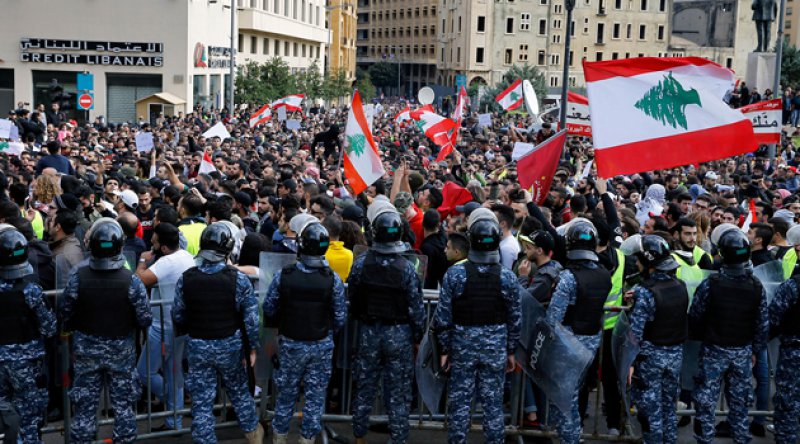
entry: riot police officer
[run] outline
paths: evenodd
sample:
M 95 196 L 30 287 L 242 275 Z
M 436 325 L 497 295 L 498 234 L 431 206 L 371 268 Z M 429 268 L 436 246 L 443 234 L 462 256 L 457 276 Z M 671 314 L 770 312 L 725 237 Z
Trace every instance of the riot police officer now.
M 726 380 L 726 392 L 730 409 L 728 415 L 734 441 L 738 443 L 746 443 L 751 439 L 748 420 L 748 407 L 751 401 L 752 391 L 751 383 L 753 358 L 766 344 L 769 327 L 766 293 L 760 283 L 753 275 L 749 265 L 750 247 L 747 236 L 737 228 L 731 228 L 719 235 L 717 244 L 723 263 L 720 273 L 703 281 L 697 289 L 689 313 L 690 335 L 702 341 L 699 376 L 694 398 L 700 430 L 694 435 L 699 443 L 711 443 L 715 436 L 715 413 L 722 380 Z
M 516 364 L 514 353 L 519 339 L 521 324 L 521 297 L 514 273 L 500 265 L 499 247 L 501 232 L 496 216 L 487 209 L 477 209 L 471 213 L 468 225 L 470 248 L 467 262 L 450 268 L 443 279 L 439 302 L 434 316 L 432 328 L 438 334 L 445 362 L 449 354 L 451 370 L 449 382 L 448 441 L 453 444 L 465 442 L 470 422 L 470 407 L 477 388 L 478 399 L 483 407 L 483 425 L 486 442 L 492 444 L 504 443 L 503 389 L 505 372 L 513 371 Z
M 644 281 L 634 288 L 635 301 L 630 321 L 633 335 L 639 341 L 641 350 L 632 368 L 632 395 L 643 433 L 643 439 L 646 444 L 665 443 L 677 443 L 677 417 L 675 408 L 680 388 L 680 375 L 682 363 L 683 344 L 688 336 L 688 317 L 689 297 L 685 284 L 674 275 L 679 265 L 671 255 L 668 242 L 658 235 L 647 235 L 641 238 L 641 251 L 636 254 Z
M 360 323 L 358 346 L 354 371 L 355 390 L 353 408 L 353 429 L 357 444 L 365 443 L 370 413 L 378 387 L 382 385 L 385 389 L 384 398 L 387 399 L 391 442 L 401 444 L 407 441 L 409 428 L 408 419 L 411 397 L 413 346 L 421 341 L 424 327 L 424 310 L 419 276 L 411 262 L 402 255 L 407 249 L 403 241 L 403 221 L 395 208 L 387 202 L 372 220 L 373 244 L 369 251 L 355 259 L 348 280 L 348 292 L 352 314 Z M 382 372 L 384 384 L 379 383 Z
M 111 380 L 109 390 L 115 417 L 113 440 L 116 444 L 132 442 L 136 436 L 135 403 L 141 391 L 136 364 L 135 330 L 149 327 L 152 317 L 144 285 L 138 277 L 125 268 L 125 259 L 122 253 L 125 236 L 119 224 L 112 219 L 101 218 L 91 227 L 89 237 L 90 263 L 77 269 L 68 280 L 62 300 L 61 314 L 67 330 L 75 330 L 73 344 L 75 380 L 69 394 L 76 412 L 70 432 L 72 443 L 94 442 L 97 428 L 96 413 L 104 374 Z
M 28 261 L 28 242 L 20 232 L 14 229 L 7 229 L 0 232 L 0 404 L 11 403 L 20 416 L 20 436 L 23 443 L 40 443 L 39 428 L 43 422 L 48 396 L 42 362 L 45 355 L 43 339 L 56 333 L 56 318 L 45 302 L 41 287 L 28 279 L 34 272 Z
M 189 369 L 185 384 L 192 397 L 192 437 L 195 442 L 217 443 L 214 427 L 213 407 L 218 374 L 221 379 L 249 443 L 262 443 L 264 431 L 257 419 L 253 397 L 248 391 L 247 373 L 242 364 L 244 357 L 249 355 L 249 365 L 254 365 L 259 336 L 259 323 L 258 304 L 248 277 L 225 263 L 234 246 L 235 240 L 229 227 L 222 223 L 213 223 L 203 230 L 200 239 L 199 265 L 184 272 L 176 284 L 173 312 L 174 323 L 179 331 L 188 335 L 186 347 Z
M 567 263 L 565 268 L 559 275 L 559 280 L 547 311 L 546 320 L 552 324 L 561 323 L 575 334 L 577 339 L 595 355 L 600 345 L 604 311 L 603 307 L 612 286 L 611 275 L 607 269 L 598 264 L 598 258 L 595 252 L 597 245 L 597 232 L 592 223 L 586 220 L 577 220 L 566 231 Z M 562 412 L 557 408 L 552 409 L 552 418 L 555 422 L 562 443 L 579 443 L 582 428 L 578 405 L 579 389 L 573 395 L 572 409 L 568 412 Z
M 775 414 L 774 413 L 775 439 L 778 444 L 792 444 L 797 442 L 798 434 L 798 424 L 797 419 L 800 415 L 800 383 L 796 377 L 800 372 L 800 296 L 800 277 L 796 274 L 780 286 L 769 306 L 769 313 L 770 325 L 772 332 L 777 333 L 781 344 L 775 376 L 775 383 L 778 388 L 774 396 Z M 793 249 L 800 248 L 796 243 Z
M 300 444 L 312 444 L 321 429 L 321 416 L 324 412 L 326 391 L 332 370 L 333 332 L 340 329 L 346 321 L 347 309 L 343 284 L 338 275 L 331 270 L 325 257 L 330 242 L 327 229 L 315 218 L 301 229 L 298 238 L 298 263 L 287 266 L 277 273 L 271 283 L 264 302 L 264 317 L 268 320 L 275 319 L 279 334 L 279 365 L 275 378 L 278 391 L 273 425 L 274 431 L 273 440 L 274 444 L 285 444 L 298 395 L 300 384 L 304 386 L 304 400 Z

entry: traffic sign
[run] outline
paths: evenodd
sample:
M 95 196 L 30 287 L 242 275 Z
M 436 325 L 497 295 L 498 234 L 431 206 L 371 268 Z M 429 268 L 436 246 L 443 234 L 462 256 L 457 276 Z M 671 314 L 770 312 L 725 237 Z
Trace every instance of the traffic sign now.
M 77 91 L 84 92 L 93 90 L 93 74 L 89 73 L 77 73 Z
M 93 93 L 83 93 L 78 96 L 78 108 L 81 110 L 89 110 L 93 109 L 94 104 Z

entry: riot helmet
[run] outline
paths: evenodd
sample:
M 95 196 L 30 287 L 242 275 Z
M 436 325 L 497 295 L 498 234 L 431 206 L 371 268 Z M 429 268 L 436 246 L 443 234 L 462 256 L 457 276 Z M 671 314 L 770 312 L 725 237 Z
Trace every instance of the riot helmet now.
M 473 262 L 483 264 L 494 264 L 499 263 L 499 249 L 501 234 L 501 230 L 499 225 L 496 220 L 488 219 L 480 219 L 472 223 L 468 230 L 470 249 L 468 255 L 468 259 Z
M 395 211 L 385 211 L 378 214 L 375 218 L 372 224 L 373 242 L 373 249 L 380 253 L 388 254 L 405 252 L 406 248 L 402 241 L 403 231 L 403 222 L 400 214 Z
M 125 261 L 122 252 L 125 240 L 124 232 L 118 222 L 110 218 L 98 220 L 91 228 L 89 238 L 90 268 L 97 270 L 113 270 L 123 268 Z
M 33 273 L 32 267 L 28 261 L 28 243 L 25 237 L 20 232 L 15 229 L 8 229 L 0 232 L 0 278 L 5 279 L 16 279 L 24 277 Z
M 328 231 L 322 224 L 316 222 L 307 225 L 302 231 L 298 239 L 298 254 L 310 256 L 323 256 L 327 252 L 330 242 Z
M 212 223 L 203 230 L 200 239 L 200 251 L 197 256 L 209 262 L 219 262 L 224 261 L 233 250 L 235 243 L 234 235 L 226 224 L 218 223 Z
M 597 231 L 593 224 L 587 220 L 578 220 L 567 229 L 566 236 L 567 259 L 572 260 L 582 260 L 597 261 L 596 249 L 598 244 L 598 236 Z
M 638 259 L 646 269 L 654 268 L 660 271 L 670 271 L 679 268 L 678 263 L 672 258 L 668 242 L 660 236 L 656 235 L 646 235 L 641 238 L 641 250 L 637 255 Z
M 734 265 L 746 263 L 750 258 L 750 243 L 745 233 L 737 229 L 725 231 L 720 237 L 718 244 L 719 251 L 725 265 Z

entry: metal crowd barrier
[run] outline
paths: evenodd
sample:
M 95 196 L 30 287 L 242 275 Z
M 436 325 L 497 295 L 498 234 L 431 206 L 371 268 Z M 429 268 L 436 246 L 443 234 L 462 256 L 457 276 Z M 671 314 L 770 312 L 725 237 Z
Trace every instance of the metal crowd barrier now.
M 259 418 L 266 426 L 274 414 L 274 398 L 275 388 L 271 381 L 272 363 L 269 353 L 276 353 L 278 349 L 271 349 L 274 345 L 274 333 L 262 328 L 262 346 L 257 359 L 256 383 L 261 389 L 260 395 L 255 397 Z M 556 432 L 545 428 L 540 430 L 521 427 L 524 416 L 523 409 L 525 398 L 524 382 L 526 377 L 520 370 L 510 374 L 510 411 L 506 412 L 507 425 L 505 429 L 507 436 L 514 437 L 521 443 L 524 437 L 557 438 Z M 137 439 L 149 439 L 187 434 L 191 432 L 190 427 L 185 424 L 177 430 L 153 431 L 154 421 L 171 417 L 175 420 L 182 415 L 188 420 L 191 412 L 190 408 L 175 410 L 153 411 L 152 386 L 148 377 L 142 391 L 146 394 L 146 409 L 137 412 L 136 420 L 141 430 Z M 55 359 L 61 363 L 58 376 L 63 397 L 63 420 L 53 424 L 47 424 L 41 429 L 42 435 L 61 434 L 65 443 L 69 443 L 69 429 L 71 422 L 69 397 L 67 392 L 70 380 L 69 365 L 70 349 L 68 336 L 62 334 L 59 339 L 58 355 Z M 620 442 L 637 442 L 641 440 L 635 420 L 629 422 L 623 435 L 619 436 L 600 433 L 602 384 L 598 380 L 594 395 L 595 401 L 591 419 L 584 428 L 583 438 L 589 440 L 600 440 Z M 423 406 L 421 398 L 417 395 L 416 412 L 412 411 L 409 422 L 412 429 L 427 430 L 447 430 L 446 412 L 430 412 Z M 330 384 L 341 393 L 341 411 L 350 412 L 350 403 L 353 398 L 353 386 L 348 362 L 342 362 L 342 356 L 334 354 L 334 368 L 340 369 L 340 381 L 332 379 Z M 226 420 L 227 413 L 232 410 L 218 381 L 218 401 L 213 410 L 223 418 L 216 425 L 217 429 L 237 427 L 239 422 Z M 109 414 L 111 407 L 108 394 L 104 389 L 101 395 L 98 426 L 103 427 L 114 423 Z M 423 296 L 427 315 L 426 327 L 431 320 L 438 301 L 438 290 L 424 290 Z M 323 418 L 323 424 L 348 423 L 353 419 L 349 414 L 328 412 L 327 407 Z M 375 415 L 370 417 L 371 424 L 387 423 L 388 418 L 382 411 L 382 402 L 376 402 Z M 331 441 L 348 442 L 326 426 L 321 437 L 324 443 Z M 138 342 L 147 357 L 146 369 L 149 376 L 151 368 L 149 353 L 150 347 L 159 345 L 146 340 Z M 169 301 L 151 300 L 151 307 L 161 310 L 172 303 Z M 346 327 L 336 347 L 353 339 Z M 749 411 L 750 416 L 771 416 L 773 411 Z M 676 412 L 681 416 L 694 416 L 694 410 L 683 409 Z M 56 300 L 61 295 L 62 290 L 53 290 L 45 293 Z M 262 303 L 265 287 L 262 281 L 256 288 Z M 473 423 L 470 431 L 482 431 L 481 425 Z M 717 416 L 727 415 L 726 411 L 721 409 L 716 412 Z M 99 434 L 110 435 L 110 431 L 99 430 Z M 772 370 L 770 376 L 770 386 L 774 387 Z M 174 336 L 168 345 L 174 350 Z M 479 420 L 482 415 L 473 413 L 473 418 Z M 162 358 L 167 351 L 162 347 Z M 97 442 L 110 442 L 109 438 Z M 173 396 L 173 406 L 178 401 Z M 602 348 L 598 359 L 602 360 Z M 295 412 L 295 418 L 300 416 L 299 412 Z M 143 433 L 140 427 L 145 424 Z M 597 367 L 602 368 L 602 361 Z

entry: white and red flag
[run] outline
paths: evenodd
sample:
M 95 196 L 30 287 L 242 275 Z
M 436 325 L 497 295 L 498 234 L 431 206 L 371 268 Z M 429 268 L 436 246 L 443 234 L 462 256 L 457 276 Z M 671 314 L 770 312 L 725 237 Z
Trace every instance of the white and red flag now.
M 753 151 L 758 147 L 750 121 L 739 111 L 731 108 L 721 99 L 734 83 L 732 71 L 699 56 L 682 58 L 642 58 L 583 63 L 590 107 L 593 140 L 599 177 L 609 177 L 710 161 Z
M 264 123 L 271 119 L 271 110 L 269 104 L 265 104 L 254 113 L 251 116 L 249 120 L 249 127 L 253 128 L 260 124 Z
M 199 167 L 198 172 L 200 174 L 208 174 L 212 172 L 218 171 L 214 165 L 212 160 L 210 156 L 207 151 L 203 153 L 203 158 Z
M 566 125 L 568 134 L 573 135 L 591 137 L 592 131 L 590 116 L 590 109 L 588 100 L 586 97 L 568 90 L 567 110 L 566 115 Z
M 302 111 L 302 102 L 304 99 L 304 94 L 296 94 L 294 95 L 290 95 L 274 101 L 271 105 L 272 109 L 273 108 L 285 107 L 287 111 L 291 112 L 296 111 Z
M 496 96 L 496 100 L 504 110 L 508 111 L 513 110 L 522 105 L 524 98 L 523 93 L 522 80 L 518 79 L 511 84 L 508 88 Z
M 408 106 L 407 106 L 395 116 L 394 121 L 397 123 L 403 123 L 403 122 L 412 120 L 410 107 Z
M 781 144 L 782 115 L 782 98 L 772 100 L 759 102 L 739 108 L 740 111 L 751 121 L 756 140 L 760 144 Z
M 352 101 L 345 130 L 345 154 L 343 159 L 345 174 L 354 193 L 359 194 L 383 176 L 385 172 L 375 142 L 368 125 L 359 93 L 355 90 Z
M 522 157 L 517 160 L 518 180 L 523 189 L 532 188 L 532 193 L 533 201 L 540 205 L 544 203 L 550 189 L 566 140 L 567 132 L 562 130 L 534 148 Z

